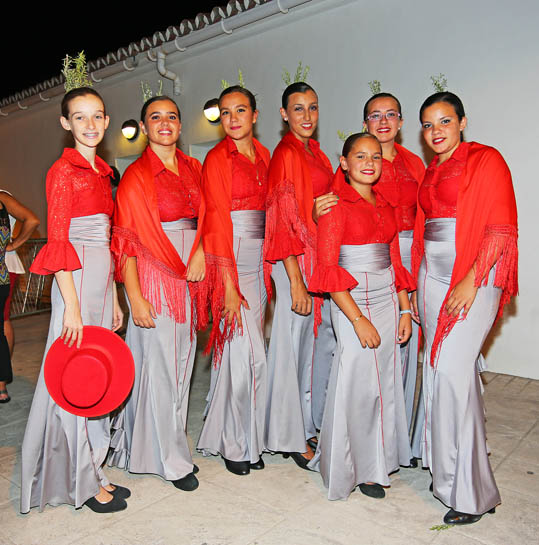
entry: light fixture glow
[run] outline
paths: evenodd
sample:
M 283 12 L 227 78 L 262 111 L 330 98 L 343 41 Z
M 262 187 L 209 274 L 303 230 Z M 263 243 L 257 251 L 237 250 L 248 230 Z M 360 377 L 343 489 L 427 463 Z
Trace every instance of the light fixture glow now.
M 207 101 L 204 106 L 204 114 L 207 120 L 211 123 L 217 123 L 220 118 L 220 112 L 218 104 L 218 99 L 215 98 Z
M 121 129 L 123 135 L 126 139 L 130 141 L 135 139 L 138 135 L 139 131 L 139 125 L 135 120 L 131 119 L 124 122 Z

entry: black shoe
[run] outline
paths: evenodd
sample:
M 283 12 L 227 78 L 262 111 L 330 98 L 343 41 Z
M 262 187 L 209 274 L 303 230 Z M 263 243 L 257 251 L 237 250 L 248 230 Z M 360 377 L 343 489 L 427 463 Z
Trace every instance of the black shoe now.
M 470 524 L 474 523 L 478 521 L 482 518 L 482 515 L 478 515 L 462 513 L 454 510 L 450 509 L 446 514 L 443 519 L 445 524 Z M 488 513 L 493 514 L 495 513 L 495 507 L 488 511 Z
M 418 466 L 418 458 L 414 457 L 413 456 L 410 460 L 409 468 L 417 468 Z
M 199 467 L 195 464 L 193 464 L 193 473 L 196 474 L 199 472 Z
M 130 497 L 131 493 L 129 489 L 125 487 L 110 483 L 112 484 L 110 485 L 115 487 L 113 491 L 109 491 L 109 493 L 113 495 L 113 497 L 122 499 L 126 499 Z
M 318 445 L 318 441 L 317 437 L 311 437 L 311 438 L 307 440 L 307 444 L 310 446 L 313 451 L 316 451 Z
M 261 455 L 259 459 L 256 463 L 250 463 L 250 469 L 257 470 L 261 470 L 265 468 L 265 465 Z
M 385 490 L 381 485 L 376 483 L 372 484 L 361 483 L 359 486 L 360 491 L 365 495 L 370 496 L 368 497 L 376 498 L 380 499 L 385 497 Z
M 250 463 L 247 461 L 239 461 L 241 462 L 229 460 L 223 457 L 227 470 L 234 474 L 242 476 L 242 475 L 246 475 L 250 473 Z
M 0 394 L 2 394 L 6 396 L 5 398 L 1 399 L 0 398 L 0 403 L 3 404 L 7 403 L 11 401 L 11 398 L 8 393 L 6 389 L 2 389 L 4 390 L 0 390 Z
M 193 491 L 199 487 L 199 481 L 195 476 L 193 471 L 182 478 L 172 481 L 172 484 L 177 488 L 184 491 Z
M 433 481 L 431 481 L 431 483 L 429 487 L 429 491 L 432 492 L 433 492 Z
M 111 500 L 104 504 L 100 502 L 94 497 L 89 498 L 84 504 L 88 507 L 94 512 L 99 513 L 111 513 L 121 511 L 127 508 L 127 504 L 124 499 L 113 496 Z
M 283 453 L 282 452 L 283 458 L 288 459 L 286 458 L 291 457 L 296 464 L 301 468 L 310 471 L 308 467 L 309 460 L 302 455 L 301 453 L 297 452 L 291 452 L 289 453 Z

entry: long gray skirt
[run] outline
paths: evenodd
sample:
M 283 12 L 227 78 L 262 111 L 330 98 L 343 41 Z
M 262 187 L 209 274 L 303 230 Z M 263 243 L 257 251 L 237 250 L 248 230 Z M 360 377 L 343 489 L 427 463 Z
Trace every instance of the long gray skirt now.
M 389 258 L 388 244 L 370 244 L 359 246 L 341 246 L 341 263 L 359 283 L 350 293 L 360 309 L 376 328 L 381 338 L 381 345 L 376 349 L 362 348 L 353 326 L 335 303 L 331 303 L 331 315 L 337 338 L 336 352 L 331 371 L 326 404 L 317 451 L 309 467 L 320 471 L 330 500 L 345 499 L 359 483 L 375 482 L 387 487 L 390 483 L 389 474 L 398 469 L 400 465 L 408 465 L 411 455 L 406 422 L 399 348 L 396 341 L 399 318 L 398 300 L 394 283 L 394 274 Z
M 178 480 L 193 471 L 193 464 L 186 433 L 188 403 L 191 378 L 196 349 L 196 336 L 191 340 L 191 302 L 188 289 L 186 289 L 185 305 L 186 323 L 178 323 L 171 317 L 163 293 L 161 298 L 162 310 L 154 320 L 156 328 L 138 328 L 130 318 L 127 329 L 126 341 L 132 352 L 135 363 L 135 380 L 132 392 L 120 413 L 113 419 L 112 426 L 114 430 L 111 444 L 114 449 L 109 456 L 108 463 L 135 473 L 145 473 L 156 474 L 167 480 Z M 162 222 L 163 229 L 184 263 L 188 260 L 196 234 L 196 220 L 179 220 L 174 222 Z
M 414 408 L 418 361 L 419 339 L 419 325 L 414 321 L 412 321 L 412 334 L 408 342 L 400 346 L 401 356 L 402 374 L 407 423 L 410 434 L 413 428 L 413 412 Z M 399 241 L 402 265 L 411 273 L 411 247 L 413 239 L 413 230 L 399 232 Z
M 316 428 L 312 418 L 311 401 L 312 368 L 314 344 L 314 313 L 304 316 L 291 311 L 292 302 L 290 292 L 290 283 L 283 262 L 279 261 L 273 266 L 272 275 L 275 284 L 276 300 L 272 328 L 267 357 L 268 363 L 268 385 L 266 415 L 266 448 L 273 452 L 306 452 L 306 439 L 316 435 Z
M 498 504 L 501 500 L 488 459 L 483 401 L 477 362 L 480 350 L 496 316 L 502 290 L 493 287 L 495 268 L 490 271 L 488 285 L 479 288 L 474 302 L 466 318 L 456 324 L 441 345 L 434 368 L 430 364 L 430 349 L 435 333 L 438 315 L 449 286 L 455 257 L 455 218 L 443 218 L 427 221 L 425 229 L 425 256 L 420 268 L 418 287 L 418 305 L 426 344 L 423 371 L 423 387 L 426 417 L 423 434 L 425 442 L 425 458 L 422 462 L 432 471 L 434 495 L 447 505 L 458 511 L 470 514 L 482 514 Z
M 234 227 L 233 243 L 240 289 L 250 308 L 241 307 L 243 334 L 236 334 L 233 339 L 225 344 L 221 361 L 217 366 L 208 398 L 209 405 L 197 447 L 205 455 L 220 455 L 229 460 L 256 463 L 265 448 L 264 436 L 266 396 L 266 358 L 263 327 L 267 296 L 264 284 L 262 248 L 263 242 L 263 236 L 263 213 L 253 214 L 259 211 L 236 211 L 231 214 Z M 250 222 L 254 223 L 253 230 L 248 229 Z
M 100 418 L 86 418 L 73 415 L 58 406 L 51 398 L 45 385 L 42 365 L 28 420 L 22 447 L 21 513 L 27 513 L 33 506 L 42 510 L 47 505 L 71 504 L 78 508 L 99 492 L 100 487 L 110 483 L 101 469 L 110 444 L 110 423 L 108 415 Z M 109 218 L 104 214 L 71 219 L 69 238 L 79 257 L 82 268 L 72 272 L 80 307 L 83 324 L 111 328 L 113 304 L 113 264 L 109 248 L 110 226 Z M 63 326 L 64 302 L 57 284 L 54 279 L 51 294 L 52 312 L 44 359 L 51 345 L 60 336 Z

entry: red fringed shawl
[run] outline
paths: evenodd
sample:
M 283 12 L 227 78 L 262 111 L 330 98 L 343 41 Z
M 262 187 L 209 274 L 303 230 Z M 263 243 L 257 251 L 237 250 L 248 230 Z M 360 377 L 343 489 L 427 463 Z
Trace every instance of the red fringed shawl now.
M 304 144 L 289 131 L 275 149 L 270 163 L 268 177 L 268 199 L 267 203 L 265 260 L 273 263 L 293 255 L 298 256 L 298 263 L 308 286 L 316 258 L 316 247 L 317 227 L 312 218 L 312 212 L 314 200 L 310 170 L 303 151 Z M 332 171 L 331 163 L 313 139 L 309 144 L 314 154 Z M 315 333 L 321 321 L 321 298 L 315 306 Z
M 185 304 L 186 287 L 187 283 L 185 279 L 186 267 L 162 228 L 158 209 L 156 189 L 149 156 L 146 150 L 140 158 L 128 167 L 118 187 L 114 212 L 111 248 L 116 264 L 116 280 L 123 282 L 123 267 L 127 257 L 136 257 L 138 274 L 143 296 L 152 304 L 157 312 L 161 313 L 161 287 L 170 313 L 176 322 L 182 323 L 186 321 Z M 208 322 L 205 302 L 200 295 L 198 283 L 190 283 L 189 288 L 193 299 L 192 312 L 196 307 L 196 319 L 192 324 L 201 330 Z M 194 180 L 200 180 L 201 172 L 201 165 L 199 161 L 184 154 L 177 150 L 192 171 Z M 198 229 L 189 260 L 199 245 L 205 210 L 204 200 L 201 199 L 198 220 Z
M 502 289 L 502 293 L 497 318 L 502 317 L 504 305 L 518 292 L 517 210 L 511 175 L 508 167 L 498 150 L 471 141 L 465 169 L 460 180 L 457 201 L 456 230 L 456 256 L 449 288 L 439 313 L 437 328 L 431 350 L 431 365 L 434 366 L 441 343 L 449 334 L 456 322 L 465 318 L 461 314 L 457 317 L 450 316 L 445 309 L 446 302 L 452 290 L 466 275 L 475 263 L 475 286 L 487 285 L 489 270 L 496 264 L 495 286 Z M 418 205 L 412 251 L 412 267 L 414 276 L 417 277 L 424 250 L 424 236 L 425 214 L 418 202 Z
M 203 230 L 203 237 L 206 260 L 206 279 L 204 284 L 211 293 L 211 307 L 213 319 L 213 325 L 205 353 L 209 353 L 212 347 L 214 348 L 214 362 L 220 362 L 225 343 L 232 339 L 237 329 L 237 325 L 234 319 L 231 324 L 227 324 L 221 317 L 224 306 L 226 279 L 230 278 L 241 297 L 233 248 L 233 227 L 230 213 L 232 205 L 232 158 L 228 148 L 228 143 L 225 138 L 209 152 L 205 160 L 202 171 L 202 184 L 206 205 L 206 215 Z M 253 139 L 256 152 L 260 155 L 267 167 L 270 161 L 270 153 L 261 143 Z

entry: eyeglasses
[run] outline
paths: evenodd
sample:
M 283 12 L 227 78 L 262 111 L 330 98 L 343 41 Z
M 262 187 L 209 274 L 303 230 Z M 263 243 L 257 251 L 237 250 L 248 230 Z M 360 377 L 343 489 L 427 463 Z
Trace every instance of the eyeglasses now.
M 401 118 L 401 114 L 398 112 L 393 111 L 389 111 L 384 114 L 382 113 L 376 112 L 369 115 L 368 115 L 366 119 L 370 121 L 381 121 L 385 116 L 385 118 L 388 122 L 397 120 Z

